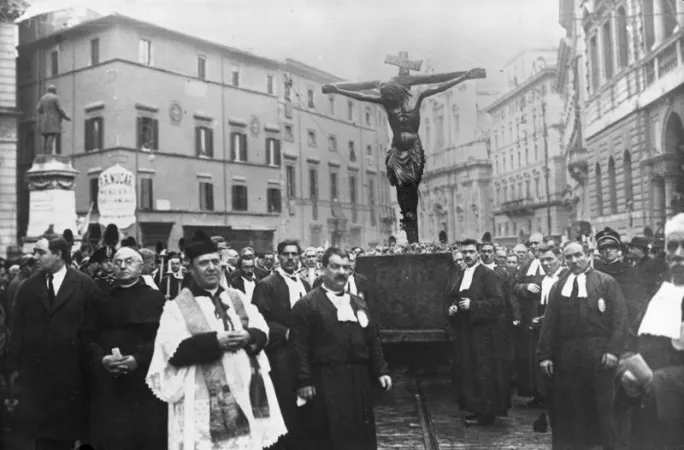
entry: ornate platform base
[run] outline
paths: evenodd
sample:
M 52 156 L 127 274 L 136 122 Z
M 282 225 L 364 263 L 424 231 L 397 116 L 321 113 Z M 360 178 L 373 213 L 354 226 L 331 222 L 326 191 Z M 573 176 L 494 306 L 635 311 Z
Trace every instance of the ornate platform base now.
M 26 174 L 30 193 L 29 216 L 29 223 L 25 244 L 34 242 L 51 227 L 56 234 L 60 234 L 69 227 L 75 234 L 77 224 L 76 207 L 74 186 L 78 171 L 73 168 L 69 158 L 57 155 L 38 155 L 31 168 Z

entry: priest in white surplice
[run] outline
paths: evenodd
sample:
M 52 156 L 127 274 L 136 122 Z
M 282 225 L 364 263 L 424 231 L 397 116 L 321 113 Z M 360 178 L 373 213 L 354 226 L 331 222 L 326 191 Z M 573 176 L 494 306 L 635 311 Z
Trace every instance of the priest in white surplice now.
M 245 301 L 231 288 L 225 289 L 219 285 L 220 275 L 220 258 L 215 245 L 206 235 L 200 235 L 186 250 L 193 278 L 191 286 L 183 290 L 177 298 L 166 303 L 155 343 L 154 354 L 147 377 L 147 384 L 158 397 L 169 405 L 168 450 L 256 450 L 271 446 L 287 432 L 269 375 L 270 367 L 267 359 L 261 350 L 267 344 L 268 326 L 256 307 Z

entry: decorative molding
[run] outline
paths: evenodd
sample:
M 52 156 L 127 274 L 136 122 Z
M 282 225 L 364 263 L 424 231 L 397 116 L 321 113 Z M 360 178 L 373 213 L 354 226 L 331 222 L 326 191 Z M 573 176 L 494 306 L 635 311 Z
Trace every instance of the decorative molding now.
M 275 124 L 270 124 L 268 123 L 264 125 L 264 130 L 267 132 L 276 133 L 280 133 L 281 131 L 279 125 Z
M 243 119 L 233 117 L 229 117 L 228 122 L 231 126 L 244 128 L 247 127 L 247 121 Z
M 320 164 L 321 161 L 320 158 L 312 157 L 307 157 L 307 162 L 311 164 Z
M 196 177 L 198 178 L 207 179 L 212 179 L 212 175 L 208 173 L 196 173 Z M 232 178 L 235 179 L 235 178 L 236 177 Z
M 201 111 L 196 111 L 193 115 L 194 119 L 204 121 L 212 122 L 214 119 L 212 116 L 205 112 Z
M 290 153 L 286 151 L 284 152 L 283 153 L 283 157 L 284 159 L 296 161 L 298 158 L 296 154 Z
M 241 176 L 232 176 L 232 180 L 235 182 L 247 183 L 246 182 L 246 178 Z
M 90 175 L 96 174 L 102 172 L 102 168 L 98 166 L 99 167 L 93 167 L 88 169 L 87 174 Z
M 138 173 L 152 174 L 156 174 L 156 170 L 151 168 L 138 168 Z
M 336 161 L 328 161 L 328 164 L 329 166 L 338 167 L 338 168 L 341 167 L 341 163 Z
M 153 105 L 146 104 L 138 102 L 137 103 L 136 101 L 135 106 L 136 109 L 153 113 L 157 113 L 159 112 L 159 108 Z
M 267 183 L 269 185 L 275 185 L 280 186 L 283 184 L 278 180 L 268 180 Z
M 105 104 L 101 101 L 96 101 L 98 102 L 93 102 L 86 105 L 83 108 L 86 113 L 91 113 L 105 108 Z

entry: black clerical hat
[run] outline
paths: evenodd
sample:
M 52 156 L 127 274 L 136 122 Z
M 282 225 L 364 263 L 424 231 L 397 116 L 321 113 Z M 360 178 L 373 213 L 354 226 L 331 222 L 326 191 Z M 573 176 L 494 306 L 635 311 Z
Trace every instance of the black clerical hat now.
M 186 257 L 191 261 L 200 256 L 205 254 L 218 252 L 217 246 L 203 230 L 198 229 L 193 236 L 191 241 L 187 246 L 186 244 L 185 253 Z
M 622 245 L 620 235 L 614 230 L 607 226 L 604 230 L 597 233 L 596 238 L 597 245 L 599 249 L 606 247 L 614 247 L 621 248 Z

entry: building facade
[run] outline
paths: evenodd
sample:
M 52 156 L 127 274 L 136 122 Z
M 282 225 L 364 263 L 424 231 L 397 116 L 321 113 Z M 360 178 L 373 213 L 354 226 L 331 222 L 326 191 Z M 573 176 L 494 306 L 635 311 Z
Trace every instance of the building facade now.
M 565 160 L 561 150 L 562 114 L 563 102 L 556 90 L 556 49 L 541 49 L 523 52 L 510 61 L 503 69 L 508 91 L 486 108 L 491 120 L 493 199 L 493 235 L 497 241 L 508 244 L 526 241 L 531 233 L 540 232 L 548 236 L 560 236 L 568 221 L 568 211 L 563 202 L 564 193 L 566 189 L 566 175 Z
M 0 133 L 0 153 L 2 162 L 0 166 L 0 255 L 12 255 L 17 249 L 16 231 L 17 217 L 16 197 L 17 189 L 17 138 L 18 112 L 16 98 L 16 52 L 15 48 L 18 36 L 17 27 L 14 22 L 24 11 L 29 6 L 21 1 L 7 0 L 0 3 L 0 68 Z
M 586 123 L 585 135 L 587 151 L 587 183 L 592 224 L 599 228 L 610 226 L 627 235 L 641 234 L 648 229 L 655 232 L 662 228 L 666 218 L 684 209 L 684 128 L 682 124 L 684 111 L 684 3 L 672 0 L 629 0 L 618 2 L 592 0 L 579 3 L 574 8 L 575 17 L 581 18 L 576 29 L 578 61 L 587 73 L 582 79 L 587 95 L 582 107 Z
M 495 98 L 497 91 L 486 80 L 474 80 L 459 85 L 442 94 L 430 98 L 423 103 L 421 110 L 423 121 L 421 134 L 426 155 L 426 165 L 420 190 L 423 207 L 419 212 L 419 232 L 422 240 L 431 241 L 438 240 L 442 231 L 449 242 L 470 238 L 479 238 L 487 231 L 491 231 L 492 215 L 490 143 L 488 131 L 488 118 L 483 108 Z
M 135 174 L 137 197 L 136 224 L 126 231 L 146 247 L 160 242 L 176 249 L 179 238 L 191 236 L 198 227 L 225 237 L 236 246 L 251 245 L 263 252 L 283 238 L 295 238 L 306 244 L 328 241 L 365 245 L 383 240 L 381 220 L 385 199 L 377 190 L 372 202 L 367 190 L 378 186 L 377 178 L 367 187 L 370 173 L 380 174 L 376 164 L 367 165 L 364 145 L 373 144 L 373 156 L 387 141 L 387 132 L 375 108 L 371 110 L 373 122 L 362 122 L 366 110 L 354 103 L 354 120 L 344 120 L 341 105 L 338 119 L 330 120 L 322 110 L 327 101 L 320 94 L 321 84 L 339 79 L 294 61 L 281 62 L 200 39 L 117 14 L 93 18 L 83 14 L 63 28 L 45 26 L 55 21 L 42 16 L 20 23 L 19 68 L 19 100 L 22 112 L 21 128 L 20 175 L 29 168 L 38 147 L 35 106 L 48 85 L 54 85 L 71 122 L 66 122 L 59 144 L 62 155 L 69 155 L 79 173 L 76 184 L 77 213 L 98 222 L 98 174 L 117 163 Z M 356 161 L 356 192 L 342 181 L 353 173 L 354 162 L 344 160 L 342 151 L 352 146 L 365 161 Z M 330 151 L 319 127 L 340 138 L 340 154 Z M 20 196 L 19 233 L 26 232 L 28 198 Z M 310 187 L 308 166 L 318 160 L 315 187 Z M 319 205 L 317 217 L 313 217 L 309 193 L 315 190 Z M 350 216 L 345 228 L 329 220 Z M 309 129 L 315 131 L 315 145 L 311 145 Z M 351 221 L 354 204 L 359 215 Z M 338 195 L 334 203 L 328 193 Z

